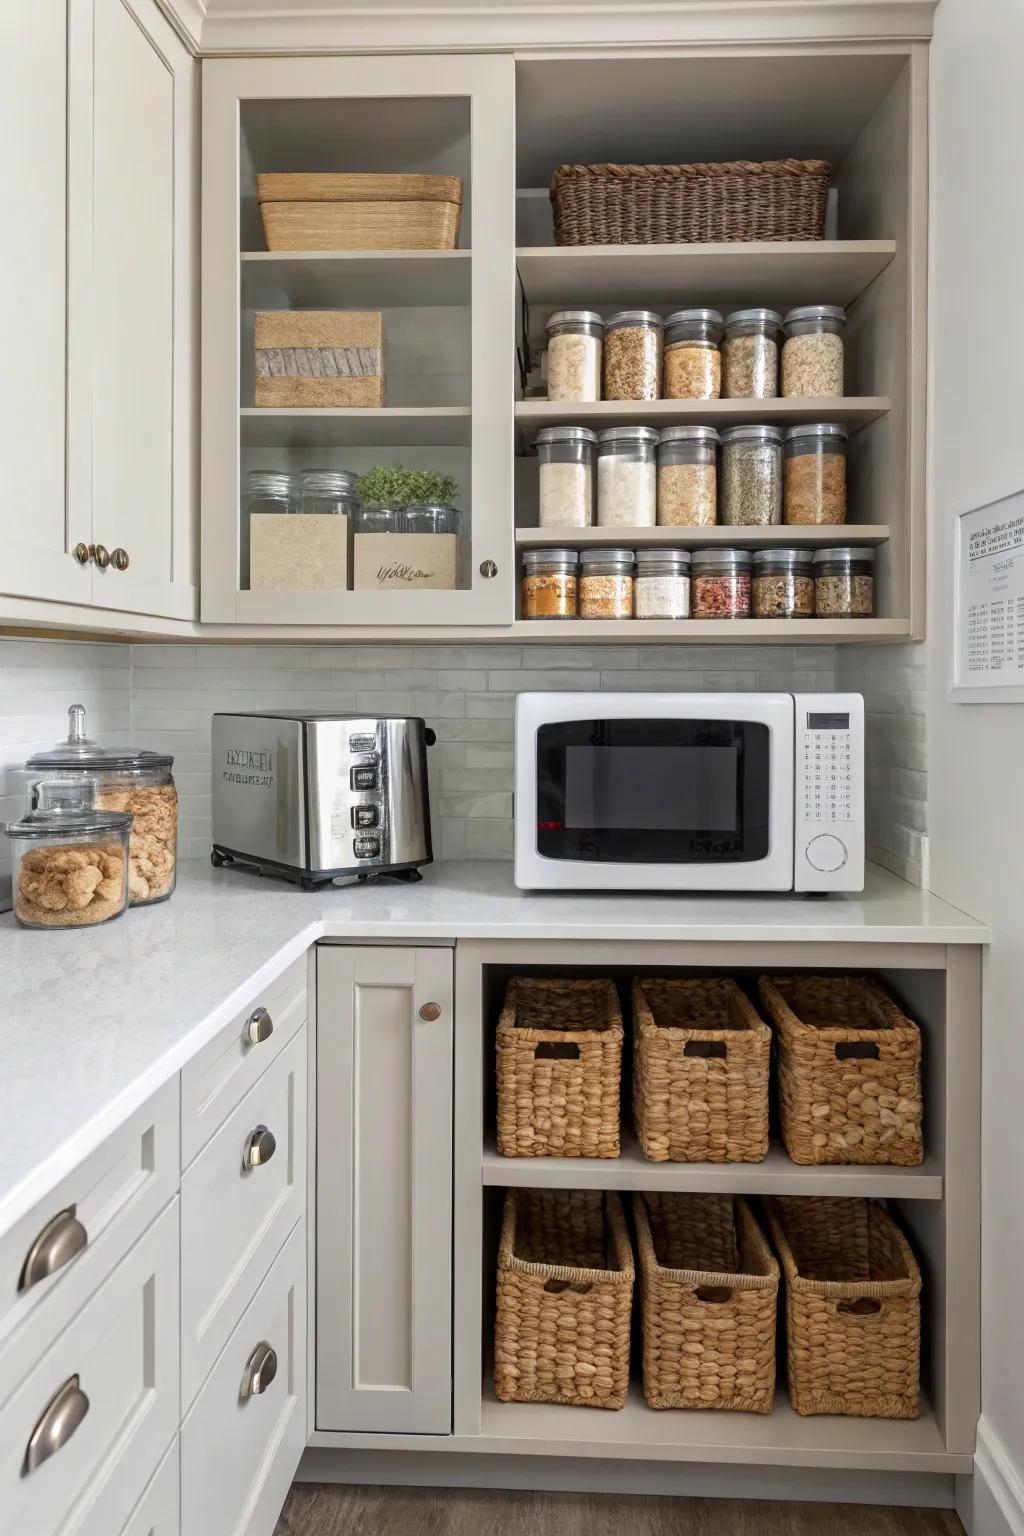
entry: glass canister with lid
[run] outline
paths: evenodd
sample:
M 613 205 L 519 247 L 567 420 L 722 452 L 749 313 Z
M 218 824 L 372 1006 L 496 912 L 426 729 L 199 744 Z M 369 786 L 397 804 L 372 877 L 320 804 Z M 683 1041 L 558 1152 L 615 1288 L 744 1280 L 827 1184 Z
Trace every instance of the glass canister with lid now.
M 635 553 L 634 611 L 636 619 L 678 619 L 690 617 L 690 581 L 691 559 L 689 551 L 671 548 L 638 548 Z
M 763 308 L 751 308 L 732 312 L 726 317 L 724 338 L 721 349 L 722 359 L 722 398 L 775 398 L 778 394 L 779 364 L 779 345 L 782 332 L 782 316 L 774 310 Z
M 857 547 L 842 547 L 816 551 L 814 556 L 815 596 L 816 617 L 858 618 L 872 616 L 874 611 L 874 555 L 871 549 Z
M 552 314 L 546 324 L 547 344 L 547 394 L 549 400 L 569 402 L 597 402 L 601 397 L 602 358 L 605 327 L 601 314 L 587 310 L 562 310 Z
M 271 513 L 278 514 L 292 514 L 300 511 L 301 499 L 298 478 L 289 472 L 253 470 L 247 475 L 245 489 L 245 511 L 247 515 Z
M 524 551 L 522 559 L 521 604 L 521 617 L 526 620 L 563 619 L 576 619 L 577 613 L 579 556 L 577 550 L 564 548 L 538 548 Z
M 844 391 L 844 337 L 846 318 L 844 308 L 832 305 L 810 305 L 788 310 L 784 321 L 785 339 L 782 351 L 781 370 L 782 396 L 790 398 L 830 396 L 841 397 Z
M 768 526 L 781 523 L 783 503 L 782 488 L 783 430 L 771 425 L 749 424 L 727 428 L 722 433 L 722 475 L 721 520 L 723 524 L 738 526 Z
M 304 470 L 300 477 L 300 505 L 302 514 L 348 515 L 358 507 L 358 474 L 343 470 Z
M 128 879 L 128 898 L 131 905 L 149 904 L 167 899 L 173 892 L 176 879 L 178 811 L 178 798 L 171 771 L 173 756 L 138 748 L 104 748 L 87 737 L 85 708 L 78 703 L 68 708 L 69 732 L 66 740 L 30 758 L 25 770 L 31 782 L 56 778 L 67 783 L 83 780 L 95 785 L 93 805 L 97 812 L 124 814 L 131 818 Z
M 719 347 L 723 330 L 723 321 L 720 313 L 711 309 L 696 308 L 677 311 L 669 315 L 665 323 L 664 375 L 664 396 L 669 399 L 717 399 L 721 391 L 721 359 Z
M 634 553 L 632 549 L 616 548 L 590 548 L 580 551 L 579 618 L 586 620 L 627 619 L 633 617 L 634 586 Z
M 95 803 L 96 782 L 84 774 L 73 778 L 60 774 L 33 783 L 33 806 L 20 821 L 4 827 L 11 844 L 14 912 L 19 923 L 32 929 L 94 926 L 122 915 L 128 898 L 128 844 L 132 818 L 128 813 L 98 809 Z
M 795 548 L 774 548 L 756 551 L 753 556 L 752 613 L 754 618 L 813 618 L 815 614 L 815 584 L 811 551 Z
M 539 432 L 536 441 L 539 464 L 538 474 L 539 522 L 540 527 L 581 528 L 591 526 L 594 520 L 595 484 L 595 469 L 597 434 L 586 427 L 568 425 L 546 428 Z
M 644 426 L 622 426 L 603 430 L 598 437 L 598 488 L 597 501 L 599 526 L 621 528 L 656 526 L 657 518 L 657 483 L 656 456 L 659 434 L 656 429 Z
M 716 428 L 702 425 L 665 427 L 660 434 L 657 456 L 657 523 L 663 526 L 709 527 L 715 525 L 717 518 L 717 461 L 720 438 Z
M 786 433 L 784 452 L 784 522 L 793 525 L 835 525 L 845 523 L 847 514 L 846 458 L 847 430 L 845 426 L 835 423 L 805 423 L 790 427 Z
M 699 619 L 729 619 L 749 617 L 751 600 L 751 556 L 749 551 L 732 548 L 712 548 L 694 552 L 692 559 L 691 602 L 692 617 Z
M 663 347 L 663 323 L 657 312 L 645 310 L 626 310 L 611 315 L 606 323 L 603 363 L 603 395 L 606 400 L 630 400 L 653 401 L 659 399 L 662 379 Z

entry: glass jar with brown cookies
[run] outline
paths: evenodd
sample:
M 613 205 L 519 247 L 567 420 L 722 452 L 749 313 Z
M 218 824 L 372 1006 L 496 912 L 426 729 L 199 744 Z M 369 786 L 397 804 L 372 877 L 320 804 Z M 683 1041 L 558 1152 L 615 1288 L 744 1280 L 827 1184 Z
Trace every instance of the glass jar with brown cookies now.
M 34 807 L 19 821 L 4 828 L 12 846 L 13 909 L 18 922 L 28 928 L 67 928 L 93 926 L 120 916 L 126 908 L 128 884 L 128 842 L 131 817 L 123 813 L 98 810 L 95 804 L 96 782 L 85 778 L 44 780 L 34 785 Z

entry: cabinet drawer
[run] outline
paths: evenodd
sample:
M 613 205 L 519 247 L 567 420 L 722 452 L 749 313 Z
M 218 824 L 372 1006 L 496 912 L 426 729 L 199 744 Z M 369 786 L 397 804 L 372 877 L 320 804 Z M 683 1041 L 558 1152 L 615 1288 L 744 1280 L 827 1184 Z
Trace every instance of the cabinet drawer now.
M 182 1179 L 182 1405 L 187 1408 L 292 1227 L 305 1209 L 306 1173 L 306 1035 L 300 1030 L 196 1159 Z M 265 1144 L 267 1131 L 275 1142 L 269 1159 L 254 1166 L 245 1166 L 247 1149 L 258 1134 Z
M 180 1459 L 179 1441 L 176 1437 L 122 1531 L 120 1536 L 180 1536 L 180 1499 L 179 1495 Z
M 189 1165 L 231 1111 L 246 1094 L 306 1020 L 307 959 L 305 955 L 253 999 L 182 1069 L 181 1138 L 182 1169 Z
M 45 1536 L 107 1536 L 121 1529 L 176 1431 L 178 1418 L 178 1205 L 168 1207 L 45 1354 L 0 1413 L 0 1502 L 6 1530 Z M 38 1463 L 28 1471 L 30 1446 L 39 1444 Z M 63 1434 L 55 1430 L 63 1408 Z
M 228 1341 L 183 1425 L 181 1437 L 182 1475 L 182 1530 L 190 1536 L 271 1536 L 305 1445 L 306 1275 L 305 1222 L 299 1221 Z M 257 1396 L 246 1393 L 246 1378 L 256 1350 L 274 1350 L 277 1374 Z
M 55 1188 L 53 1192 L 0 1239 L 0 1405 L 108 1275 L 177 1190 L 179 1181 L 179 1137 L 178 1080 L 176 1076 Z

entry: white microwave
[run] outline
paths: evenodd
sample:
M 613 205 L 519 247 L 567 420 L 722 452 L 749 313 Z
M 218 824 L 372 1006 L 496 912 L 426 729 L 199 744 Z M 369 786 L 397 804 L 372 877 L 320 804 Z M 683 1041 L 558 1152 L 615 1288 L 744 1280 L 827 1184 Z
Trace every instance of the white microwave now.
M 596 693 L 523 693 L 517 699 L 515 733 L 515 881 L 523 889 L 758 891 L 817 893 L 861 891 L 864 883 L 864 703 L 858 694 Z

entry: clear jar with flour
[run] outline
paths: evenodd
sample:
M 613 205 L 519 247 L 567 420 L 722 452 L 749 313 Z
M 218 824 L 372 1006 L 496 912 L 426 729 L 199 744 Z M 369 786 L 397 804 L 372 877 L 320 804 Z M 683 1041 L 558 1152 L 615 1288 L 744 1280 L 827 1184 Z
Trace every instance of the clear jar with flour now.
M 584 528 L 593 525 L 595 498 L 595 466 L 598 435 L 585 427 L 567 425 L 542 429 L 537 435 L 539 525 L 543 527 Z

